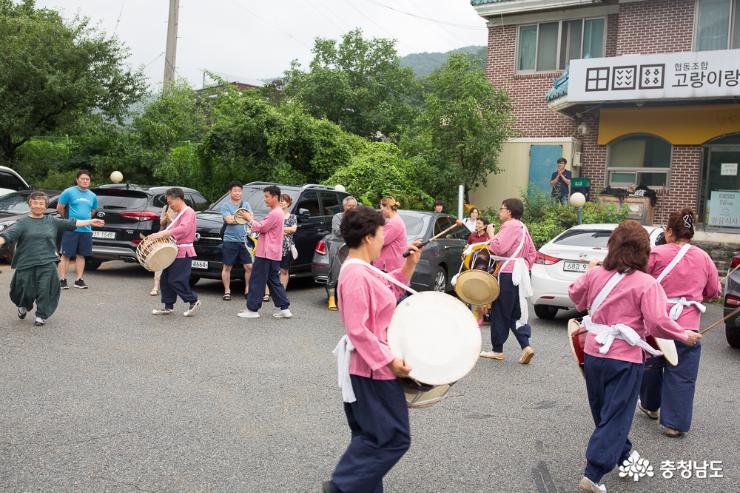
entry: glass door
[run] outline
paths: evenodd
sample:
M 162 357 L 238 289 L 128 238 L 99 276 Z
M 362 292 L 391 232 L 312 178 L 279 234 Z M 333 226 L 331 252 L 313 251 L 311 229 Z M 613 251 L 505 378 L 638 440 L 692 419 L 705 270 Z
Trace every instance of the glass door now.
M 740 144 L 717 144 L 708 146 L 705 156 L 704 185 L 702 192 L 701 205 L 703 206 L 702 217 L 706 226 L 712 228 L 725 228 L 740 229 Z M 737 140 L 736 136 L 731 140 Z

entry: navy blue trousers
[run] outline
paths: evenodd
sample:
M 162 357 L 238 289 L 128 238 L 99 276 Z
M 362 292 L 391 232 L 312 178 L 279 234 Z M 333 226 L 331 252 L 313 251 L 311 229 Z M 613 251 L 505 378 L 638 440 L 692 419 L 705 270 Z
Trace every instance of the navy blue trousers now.
M 183 258 L 177 258 L 170 266 L 163 270 L 160 280 L 161 296 L 161 300 L 166 308 L 173 308 L 178 296 L 186 303 L 192 303 L 198 300 L 198 296 L 192 290 L 190 284 L 190 279 L 192 264 L 192 258 L 185 257 Z
M 331 479 L 332 489 L 347 493 L 381 493 L 383 489 L 383 477 L 401 458 L 410 447 L 409 412 L 402 388 L 398 380 L 377 380 L 351 375 L 352 385 L 357 401 L 343 406 L 351 432 L 351 442 L 336 467 Z
M 510 331 L 513 333 L 522 349 L 529 346 L 529 339 L 531 336 L 531 326 L 527 324 L 517 329 L 516 322 L 521 316 L 521 312 L 519 302 L 519 291 L 518 287 L 513 285 L 511 273 L 502 273 L 499 278 L 500 290 L 499 296 L 492 305 L 490 318 L 491 324 L 491 339 L 493 351 L 498 352 L 503 352 L 503 346 L 507 339 Z
M 676 341 L 678 357 L 678 365 L 673 367 L 667 363 L 663 357 L 651 358 L 646 361 L 645 369 L 640 392 L 640 399 L 643 406 L 649 410 L 654 411 L 660 410 L 660 422 L 663 426 L 685 432 L 689 431 L 691 423 L 696 381 L 698 374 L 701 350 L 701 345 L 689 346 Z
M 594 482 L 599 483 L 604 475 L 628 458 L 632 445 L 628 437 L 635 411 L 643 370 L 642 365 L 613 359 L 596 357 L 586 354 L 584 371 L 589 403 L 596 428 L 590 438 L 586 453 L 587 464 L 584 475 Z
M 262 257 L 255 257 L 249 283 L 249 290 L 247 300 L 247 307 L 250 311 L 257 312 L 261 307 L 266 285 L 268 287 L 275 306 L 280 309 L 287 309 L 290 304 L 286 292 L 279 279 L 280 261 L 267 259 Z

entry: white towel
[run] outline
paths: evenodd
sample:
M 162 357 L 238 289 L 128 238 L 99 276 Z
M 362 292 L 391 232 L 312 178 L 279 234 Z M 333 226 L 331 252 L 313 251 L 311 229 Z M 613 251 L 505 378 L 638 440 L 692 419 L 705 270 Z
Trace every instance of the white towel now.
M 351 403 L 357 401 L 353 389 L 349 371 L 350 361 L 350 354 L 355 349 L 347 335 L 344 335 L 339 341 L 332 353 L 337 357 L 338 385 L 342 391 L 343 401 L 346 403 Z

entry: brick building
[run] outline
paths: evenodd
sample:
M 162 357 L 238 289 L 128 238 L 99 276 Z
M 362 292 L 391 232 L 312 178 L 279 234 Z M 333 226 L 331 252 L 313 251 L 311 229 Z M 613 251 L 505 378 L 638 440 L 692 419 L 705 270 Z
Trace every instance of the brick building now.
M 731 231 L 740 227 L 740 19 L 740 0 L 471 0 L 475 10 L 489 22 L 487 75 L 494 86 L 506 89 L 512 101 L 518 136 L 506 143 L 499 160 L 502 173 L 490 176 L 487 186 L 470 194 L 474 202 L 484 207 L 496 206 L 514 191 L 538 188 L 549 193 L 549 180 L 558 156 L 566 157 L 575 175 L 591 179 L 592 198 L 607 185 L 618 190 L 645 184 L 658 194 L 654 223 L 664 224 L 670 211 L 686 205 L 697 211 L 706 228 Z

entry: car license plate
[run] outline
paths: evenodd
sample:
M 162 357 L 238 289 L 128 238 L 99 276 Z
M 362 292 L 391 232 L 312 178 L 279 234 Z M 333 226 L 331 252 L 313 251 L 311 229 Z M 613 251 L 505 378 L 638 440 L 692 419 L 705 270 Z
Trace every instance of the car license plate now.
M 573 272 L 577 272 L 581 273 L 587 271 L 588 264 L 583 262 L 565 261 L 563 267 L 563 271 Z
M 93 238 L 106 239 L 115 239 L 115 232 L 103 231 L 93 230 L 92 232 L 92 236 Z
M 192 268 L 196 269 L 200 269 L 207 270 L 208 268 L 208 261 L 200 260 L 193 260 L 192 263 Z

